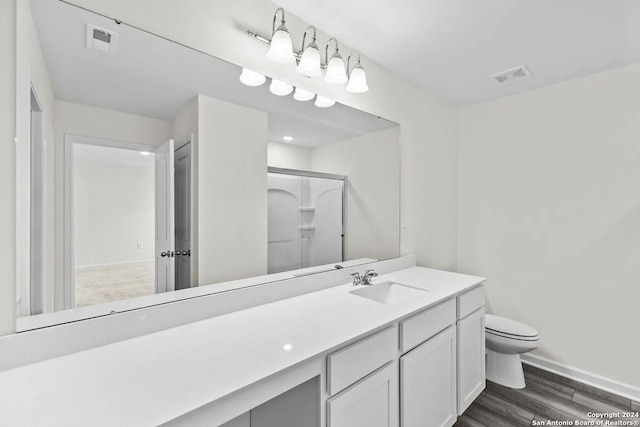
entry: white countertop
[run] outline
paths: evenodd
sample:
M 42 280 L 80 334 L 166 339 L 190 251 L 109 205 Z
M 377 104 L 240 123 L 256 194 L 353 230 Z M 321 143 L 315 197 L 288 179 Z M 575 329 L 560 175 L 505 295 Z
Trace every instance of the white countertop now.
M 381 276 L 373 283 L 388 280 L 430 290 L 424 296 L 394 305 L 378 303 L 349 293 L 354 286 L 347 284 L 224 315 L 155 333 L 6 371 L 0 373 L 0 425 L 95 426 L 133 425 L 140 426 L 161 424 L 251 385 L 261 380 L 323 354 L 348 342 L 468 289 L 482 282 L 484 278 L 416 267 Z M 289 352 L 282 349 L 285 343 L 293 346 Z

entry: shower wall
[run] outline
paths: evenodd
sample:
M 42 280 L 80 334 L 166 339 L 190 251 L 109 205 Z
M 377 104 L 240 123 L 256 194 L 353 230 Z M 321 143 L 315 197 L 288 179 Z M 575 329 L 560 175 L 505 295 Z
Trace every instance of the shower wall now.
M 344 184 L 343 180 L 273 173 L 268 173 L 268 273 L 275 273 L 343 261 L 343 198 Z

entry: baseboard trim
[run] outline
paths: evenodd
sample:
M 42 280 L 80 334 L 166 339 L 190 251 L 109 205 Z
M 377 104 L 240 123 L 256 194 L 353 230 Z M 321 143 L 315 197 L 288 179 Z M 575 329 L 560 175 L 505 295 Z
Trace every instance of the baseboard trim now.
M 586 371 L 539 356 L 531 354 L 522 354 L 521 357 L 522 362 L 538 368 L 588 385 L 632 400 L 640 402 L 640 388 L 615 380 L 611 379 Z

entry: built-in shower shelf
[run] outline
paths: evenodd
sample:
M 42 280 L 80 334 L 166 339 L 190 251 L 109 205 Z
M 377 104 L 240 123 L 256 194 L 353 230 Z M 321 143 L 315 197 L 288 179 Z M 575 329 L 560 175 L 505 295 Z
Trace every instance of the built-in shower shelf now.
M 315 207 L 299 207 L 299 209 L 300 211 L 311 212 L 315 211 Z
M 301 230 L 315 230 L 315 225 L 302 225 L 298 227 L 300 231 Z

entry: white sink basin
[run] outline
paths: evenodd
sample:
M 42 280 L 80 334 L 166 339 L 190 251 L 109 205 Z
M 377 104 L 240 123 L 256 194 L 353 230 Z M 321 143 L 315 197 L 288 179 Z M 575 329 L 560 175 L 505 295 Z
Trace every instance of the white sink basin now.
M 386 281 L 381 283 L 359 287 L 359 288 L 350 292 L 352 294 L 378 302 L 386 304 L 395 304 L 417 297 L 423 296 L 430 291 L 411 287 L 390 281 Z

